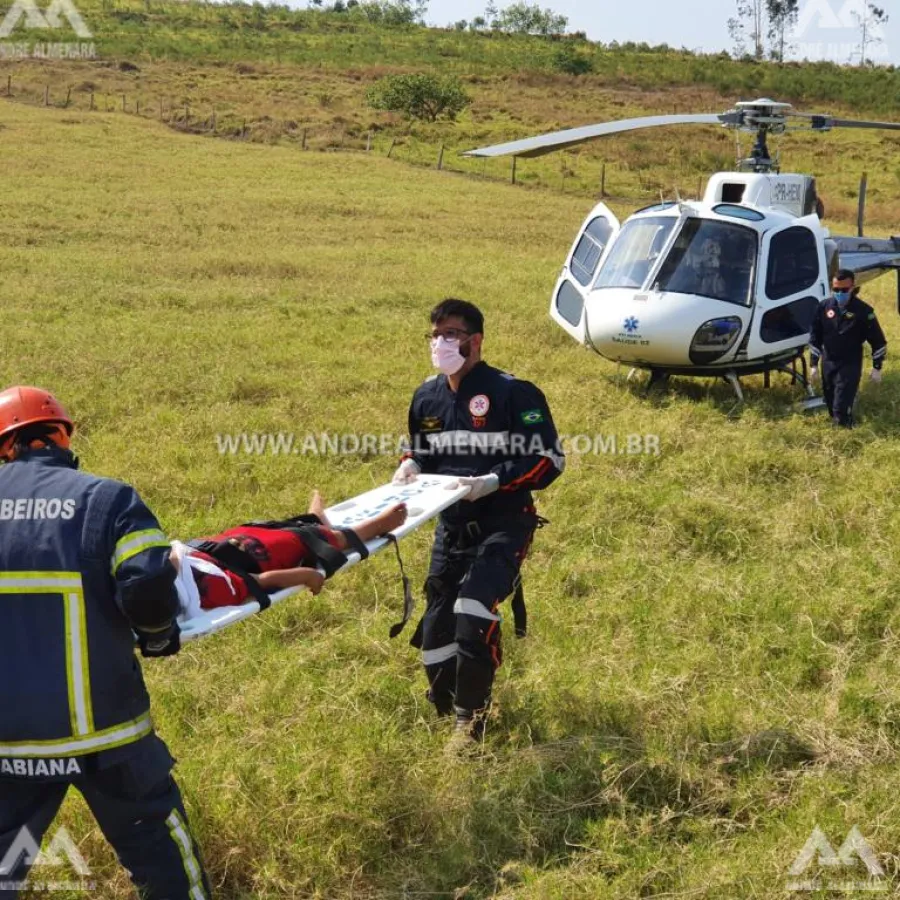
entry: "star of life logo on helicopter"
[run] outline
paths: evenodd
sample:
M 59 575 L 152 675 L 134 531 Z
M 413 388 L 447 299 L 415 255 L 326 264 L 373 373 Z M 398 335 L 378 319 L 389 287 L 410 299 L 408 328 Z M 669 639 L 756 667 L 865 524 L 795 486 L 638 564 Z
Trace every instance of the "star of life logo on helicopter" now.
M 797 22 L 791 32 L 790 38 L 796 49 L 795 55 L 801 59 L 841 62 L 859 61 L 861 50 L 860 39 L 861 23 L 868 18 L 865 59 L 875 62 L 888 62 L 891 56 L 882 22 L 872 19 L 867 0 L 803 0 L 799 8 Z
M 835 851 L 821 828 L 816 827 L 788 870 L 789 880 L 786 886 L 789 892 L 817 892 L 821 891 L 851 893 L 887 893 L 888 885 L 884 872 L 871 845 L 864 837 L 857 826 L 852 827 L 839 849 Z
M 0 24 L 0 59 L 42 58 L 63 59 L 92 59 L 96 57 L 96 49 L 93 42 L 87 42 L 94 36 L 72 0 L 51 0 L 45 11 L 41 11 L 35 0 L 15 0 Z M 62 31 L 67 29 L 74 32 L 81 42 L 48 42 L 8 41 L 15 31 Z

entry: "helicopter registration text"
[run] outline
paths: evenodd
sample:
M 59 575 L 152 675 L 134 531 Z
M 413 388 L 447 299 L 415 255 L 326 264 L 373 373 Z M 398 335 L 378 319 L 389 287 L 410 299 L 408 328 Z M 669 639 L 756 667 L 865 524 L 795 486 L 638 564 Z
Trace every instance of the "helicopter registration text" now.
M 802 200 L 802 187 L 800 183 L 780 180 L 774 180 L 772 184 L 771 191 L 772 202 L 782 204 L 799 204 Z

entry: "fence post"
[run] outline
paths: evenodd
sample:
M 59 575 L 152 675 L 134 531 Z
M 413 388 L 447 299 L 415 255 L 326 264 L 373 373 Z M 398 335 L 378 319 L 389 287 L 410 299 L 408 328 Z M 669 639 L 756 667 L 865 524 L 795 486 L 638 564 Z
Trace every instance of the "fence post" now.
M 8 75 L 7 86 L 7 90 L 6 94 L 8 98 L 11 96 L 11 75 Z
M 186 128 L 188 124 L 190 112 L 189 108 L 189 104 L 186 102 L 184 105 L 184 123 Z
M 71 93 L 72 89 L 70 85 L 67 90 L 67 94 L 65 102 L 65 108 L 68 108 L 70 104 L 71 98 Z
M 46 85 L 44 95 L 44 107 L 49 106 L 49 89 L 50 91 L 49 85 Z
M 392 153 L 396 143 L 396 139 L 394 138 L 391 142 L 389 149 L 387 153 L 387 158 L 391 158 Z
M 511 171 L 511 184 L 516 185 L 516 178 L 517 158 L 514 154 L 512 158 Z
M 122 111 L 125 112 L 127 111 L 127 97 L 125 93 L 123 93 L 122 96 Z
M 367 138 L 366 151 L 367 153 L 371 151 L 372 139 L 372 133 L 371 131 L 367 133 Z
M 302 133 L 301 144 L 301 149 L 306 151 L 307 147 L 307 130 L 308 129 L 304 128 Z
M 89 109 L 90 111 L 94 111 L 95 107 L 95 98 L 94 93 L 95 92 L 91 91 L 90 96 L 90 102 Z
M 215 109 L 213 109 L 211 118 L 212 132 L 215 135 L 217 131 L 217 126 L 216 113 Z
M 163 100 L 160 96 L 159 101 L 159 118 L 161 122 L 163 118 Z
M 606 166 L 605 161 L 602 165 L 601 174 L 601 189 L 600 193 L 601 199 L 606 198 Z
M 437 166 L 438 171 L 441 171 L 443 166 L 443 160 L 445 148 L 443 144 L 440 147 L 440 148 Z
M 136 101 L 136 115 L 140 116 L 140 101 L 138 98 Z
M 241 137 L 242 139 L 246 137 L 246 133 L 247 127 L 246 119 L 244 119 L 242 125 L 241 133 Z

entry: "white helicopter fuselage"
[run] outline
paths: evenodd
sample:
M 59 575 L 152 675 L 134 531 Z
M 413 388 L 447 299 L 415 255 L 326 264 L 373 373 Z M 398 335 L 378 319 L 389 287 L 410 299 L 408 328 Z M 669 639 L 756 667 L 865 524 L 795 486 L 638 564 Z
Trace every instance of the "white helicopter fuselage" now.
M 586 219 L 567 258 L 551 300 L 551 316 L 570 336 L 611 360 L 638 367 L 693 374 L 762 371 L 797 357 L 807 343 L 813 312 L 829 292 L 830 242 L 817 214 L 814 181 L 807 176 L 736 172 L 718 174 L 710 180 L 702 201 L 663 203 L 637 212 L 622 225 L 604 204 L 598 204 Z

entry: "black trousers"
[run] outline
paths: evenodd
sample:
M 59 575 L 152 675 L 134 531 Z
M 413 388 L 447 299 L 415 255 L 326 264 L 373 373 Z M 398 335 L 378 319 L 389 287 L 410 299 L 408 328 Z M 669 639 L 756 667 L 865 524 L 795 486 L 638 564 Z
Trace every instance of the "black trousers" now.
M 490 699 L 495 672 L 502 662 L 500 603 L 514 591 L 536 527 L 537 516 L 530 510 L 498 520 L 477 522 L 469 525 L 441 520 L 436 528 L 428 577 L 425 586 L 427 605 L 421 625 L 420 644 L 429 685 L 429 697 L 440 715 L 452 712 L 454 706 L 473 711 L 483 709 Z
M 845 427 L 853 427 L 853 408 L 861 379 L 862 369 L 861 363 L 853 362 L 849 363 L 825 360 L 822 373 L 824 398 L 830 415 L 836 424 Z
M 70 786 L 76 788 L 82 795 L 123 866 L 127 868 L 143 900 L 209 900 L 211 892 L 189 827 L 180 792 L 170 773 L 173 762 L 162 741 L 155 737 L 144 739 L 135 755 L 122 764 L 87 772 L 68 781 L 35 781 L 25 778 L 0 780 L 0 899 L 13 900 L 18 896 L 17 884 L 25 881 L 34 862 L 26 847 L 38 845 L 50 828 Z M 34 874 L 44 881 L 71 881 L 78 878 L 61 854 L 56 854 L 67 866 L 35 869 Z M 16 859 L 7 859 L 14 844 L 22 850 Z M 104 896 L 102 884 L 96 884 L 96 897 Z

